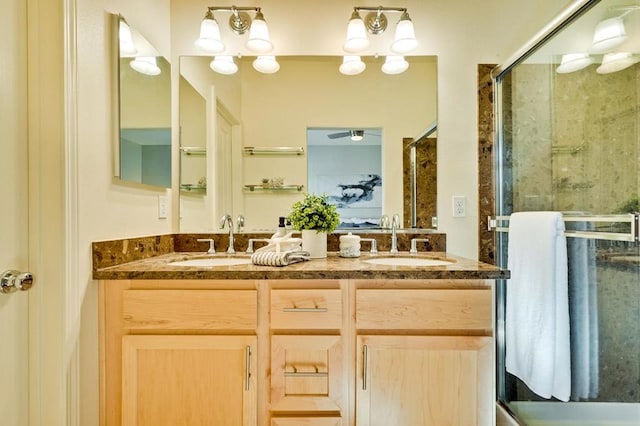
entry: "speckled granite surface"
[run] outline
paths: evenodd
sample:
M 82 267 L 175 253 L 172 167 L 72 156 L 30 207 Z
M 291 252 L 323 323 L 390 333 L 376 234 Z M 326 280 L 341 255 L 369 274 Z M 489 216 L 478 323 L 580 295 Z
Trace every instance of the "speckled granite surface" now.
M 315 259 L 283 267 L 258 266 L 251 264 L 228 266 L 202 267 L 188 266 L 172 266 L 171 262 L 208 257 L 201 252 L 192 253 L 176 252 L 95 270 L 92 278 L 102 280 L 135 279 L 491 279 L 508 278 L 508 272 L 491 265 L 453 256 L 438 252 L 412 256 L 446 260 L 453 263 L 443 266 L 420 267 L 406 266 L 387 266 L 370 264 L 365 261 L 375 256 L 365 254 L 359 258 L 341 258 L 332 251 L 326 259 Z M 374 257 L 390 257 L 389 253 L 380 253 Z M 221 253 L 212 256 L 220 258 L 228 257 L 228 255 Z M 248 255 L 240 254 L 233 257 L 243 257 L 248 259 Z M 408 257 L 410 253 L 400 253 L 401 257 Z

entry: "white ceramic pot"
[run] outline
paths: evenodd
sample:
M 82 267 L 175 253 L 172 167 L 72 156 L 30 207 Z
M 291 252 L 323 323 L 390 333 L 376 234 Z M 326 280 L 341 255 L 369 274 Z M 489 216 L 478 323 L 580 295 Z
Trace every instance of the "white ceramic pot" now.
M 301 230 L 302 238 L 302 249 L 309 252 L 312 259 L 325 258 L 327 257 L 327 234 L 323 232 L 318 232 L 314 230 Z

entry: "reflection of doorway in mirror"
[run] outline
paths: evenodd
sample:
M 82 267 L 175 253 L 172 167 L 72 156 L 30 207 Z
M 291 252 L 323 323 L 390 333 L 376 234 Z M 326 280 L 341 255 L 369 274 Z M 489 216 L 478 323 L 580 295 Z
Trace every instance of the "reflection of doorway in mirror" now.
M 215 167 L 214 165 L 215 183 L 215 190 L 213 194 L 215 204 L 216 218 L 220 218 L 225 214 L 233 214 L 232 168 L 232 123 L 218 109 L 216 117 Z
M 382 213 L 382 192 L 383 188 L 382 169 L 382 129 L 310 128 L 307 132 L 308 160 L 308 178 L 309 192 L 328 195 L 330 201 L 337 206 L 340 217 L 340 228 L 364 228 L 377 227 Z M 352 136 L 360 134 L 362 140 L 354 140 Z

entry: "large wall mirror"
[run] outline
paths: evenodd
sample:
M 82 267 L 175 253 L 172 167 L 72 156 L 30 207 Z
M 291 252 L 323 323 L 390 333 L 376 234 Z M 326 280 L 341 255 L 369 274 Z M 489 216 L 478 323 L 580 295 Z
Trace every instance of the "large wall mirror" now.
M 388 75 L 380 71 L 384 58 L 366 58 L 366 72 L 355 76 L 345 76 L 338 72 L 342 57 L 322 56 L 294 56 L 278 58 L 280 69 L 276 74 L 260 74 L 252 66 L 253 58 L 238 59 L 239 71 L 231 76 L 214 73 L 210 67 L 211 58 L 198 56 L 182 56 L 180 60 L 180 98 L 181 156 L 180 231 L 185 232 L 218 232 L 217 221 L 219 214 L 244 215 L 247 230 L 273 229 L 277 224 L 277 217 L 288 215 L 290 207 L 305 191 L 318 188 L 309 175 L 320 167 L 315 161 L 328 162 L 327 149 L 333 150 L 334 158 L 343 157 L 350 145 L 342 140 L 330 139 L 323 150 L 324 160 L 318 160 L 308 133 L 310 129 L 328 129 L 335 133 L 361 129 L 377 133 L 379 138 L 381 192 L 375 195 L 380 198 L 364 207 L 374 209 L 355 216 L 373 219 L 381 214 L 403 213 L 403 191 L 404 155 L 407 148 L 406 139 L 420 136 L 429 125 L 436 121 L 437 59 L 432 56 L 407 57 L 409 69 L 402 74 Z M 351 165 L 332 172 L 335 178 L 364 173 L 354 160 Z M 426 185 L 431 199 L 435 199 L 436 186 Z M 266 148 L 266 152 L 248 151 L 247 147 Z M 269 152 L 273 147 L 284 148 L 291 152 Z M 272 180 L 283 186 L 274 188 Z
M 171 187 L 171 79 L 170 64 L 136 29 L 129 26 L 122 16 L 114 15 L 113 20 L 114 31 L 118 34 L 117 52 L 118 96 L 118 136 L 115 149 L 116 168 L 114 173 L 123 181 L 163 187 Z

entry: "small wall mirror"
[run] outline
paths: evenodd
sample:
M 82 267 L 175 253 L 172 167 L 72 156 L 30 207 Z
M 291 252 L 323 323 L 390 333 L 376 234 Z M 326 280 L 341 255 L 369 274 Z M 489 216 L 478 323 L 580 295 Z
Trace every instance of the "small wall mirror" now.
M 171 75 L 169 62 L 157 52 L 142 35 L 129 25 L 122 16 L 114 15 L 113 21 L 114 29 L 118 35 L 117 45 L 118 83 L 118 131 L 115 174 L 123 181 L 163 187 L 171 187 Z

